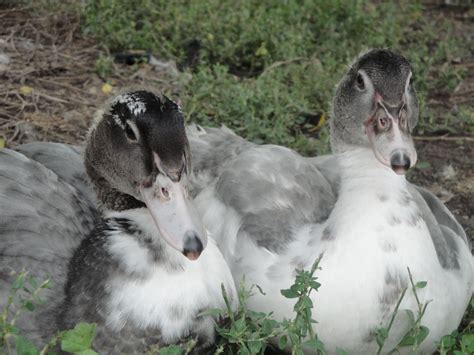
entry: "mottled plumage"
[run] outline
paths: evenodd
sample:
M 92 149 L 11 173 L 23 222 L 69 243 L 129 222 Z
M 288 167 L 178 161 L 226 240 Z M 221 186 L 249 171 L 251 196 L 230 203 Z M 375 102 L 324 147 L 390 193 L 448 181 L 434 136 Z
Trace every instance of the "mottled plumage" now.
M 100 222 L 89 236 L 83 240 L 70 262 L 64 302 L 58 309 L 56 317 L 60 329 L 69 329 L 80 321 L 95 322 L 99 325 L 99 332 L 93 346 L 102 353 L 113 354 L 143 354 L 153 346 L 185 341 L 189 337 L 199 337 L 199 345 L 197 353 L 214 342 L 214 321 L 211 316 L 201 315 L 207 308 L 226 307 L 220 291 L 221 282 L 229 292 L 232 302 L 236 301 L 234 295 L 234 287 L 225 261 L 212 240 L 197 261 L 191 261 L 170 247 L 161 238 L 146 207 L 124 211 L 107 213 L 107 217 Z
M 100 353 L 121 354 L 142 354 L 152 347 L 182 342 L 197 337 L 198 345 L 193 352 L 199 354 L 214 341 L 214 318 L 202 313 L 210 308 L 225 308 L 220 286 L 225 286 L 232 305 L 236 304 L 235 286 L 229 269 L 215 243 L 202 227 L 187 189 L 187 176 L 190 171 L 190 156 L 183 115 L 178 106 L 166 97 L 144 90 L 125 92 L 112 100 L 98 115 L 89 133 L 84 158 L 80 155 L 82 149 L 59 144 L 37 143 L 18 147 L 23 154 L 6 149 L 0 150 L 0 250 L 2 257 L 0 262 L 2 303 L 6 301 L 6 295 L 14 278 L 9 271 L 24 268 L 39 279 L 51 274 L 55 287 L 44 294 L 45 305 L 18 324 L 35 343 L 44 344 L 55 331 L 68 329 L 83 321 L 97 323 L 97 335 L 93 345 Z M 100 207 L 104 216 L 100 220 L 95 207 Z
M 407 267 L 411 269 L 415 281 L 427 281 L 427 286 L 418 292 L 421 302 L 431 301 L 422 322 L 431 332 L 418 349 L 422 352 L 431 352 L 442 335 L 449 333 L 457 327 L 473 291 L 474 264 L 468 241 L 462 228 L 445 206 L 431 193 L 406 181 L 403 175 L 416 161 L 416 152 L 410 135 L 418 119 L 418 106 L 415 91 L 411 84 L 411 67 L 405 58 L 386 50 L 373 50 L 356 59 L 336 90 L 331 121 L 331 139 L 334 155 L 305 158 L 288 149 L 271 145 L 260 146 L 246 141 L 228 129 L 188 127 L 187 132 L 194 164 L 193 175 L 189 176 L 191 192 L 205 224 L 215 237 L 237 285 L 245 274 L 247 284 L 257 284 L 266 292 L 250 298 L 248 306 L 254 310 L 273 312 L 277 318 L 292 317 L 294 301 L 283 298 L 279 292 L 293 283 L 295 268 L 308 269 L 317 257 L 322 254 L 321 270 L 316 271 L 322 287 L 311 295 L 315 306 L 313 316 L 319 322 L 314 327 L 330 354 L 339 346 L 352 354 L 374 353 L 376 349 L 375 330 L 386 326 L 403 289 L 409 285 Z M 93 287 L 112 304 L 122 304 L 138 291 L 125 287 L 114 298 L 105 292 L 116 276 L 122 286 L 129 277 L 137 276 L 151 264 L 156 271 L 162 266 L 163 249 L 140 233 L 132 221 L 149 218 L 144 208 L 128 209 L 130 201 L 143 205 L 134 187 L 115 179 L 115 185 L 95 185 L 99 195 L 110 196 L 111 201 L 119 201 L 120 190 L 129 200 L 119 204 L 85 244 L 92 243 L 98 258 L 88 255 L 89 245 L 76 254 L 70 274 L 69 300 L 77 299 L 78 307 L 65 313 L 76 319 L 78 313 L 102 322 L 113 313 L 102 311 L 89 315 L 86 310 L 91 306 L 101 309 L 106 302 L 71 291 L 88 281 L 74 282 L 76 264 L 91 270 L 113 268 L 114 272 L 97 271 Z M 115 343 L 115 351 L 129 351 L 124 337 L 140 338 L 151 328 L 136 329 L 134 324 L 151 320 L 149 309 L 138 307 L 124 319 L 120 316 L 110 320 L 124 328 L 100 328 L 98 342 L 107 349 Z M 410 327 L 406 312 L 399 312 L 383 351 L 390 351 Z M 144 106 L 125 98 L 114 101 L 127 108 L 131 117 L 143 113 Z M 417 312 L 414 296 L 408 292 L 400 308 Z M 184 314 L 192 318 L 196 313 L 189 308 L 185 313 L 172 305 L 168 317 L 179 319 Z M 146 172 L 148 168 L 133 158 L 121 163 L 139 172 Z M 111 116 L 109 122 L 114 122 L 133 138 L 135 131 L 127 131 L 127 120 Z M 138 285 L 148 285 L 155 276 L 149 273 L 148 278 L 138 277 Z M 226 269 L 218 257 L 210 270 Z M 161 332 L 150 343 L 163 341 Z M 125 250 L 141 251 L 125 256 Z M 129 217 L 130 210 L 142 217 Z M 105 260 L 103 265 L 94 262 L 97 258 Z M 120 231 L 118 239 L 114 237 L 115 231 Z M 153 304 L 153 300 L 140 304 Z

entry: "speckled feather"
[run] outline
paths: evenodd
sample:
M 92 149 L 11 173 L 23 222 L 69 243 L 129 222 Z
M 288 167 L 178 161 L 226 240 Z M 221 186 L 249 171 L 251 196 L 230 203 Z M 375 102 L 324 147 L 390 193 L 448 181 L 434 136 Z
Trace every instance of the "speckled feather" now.
M 388 322 L 403 288 L 408 286 L 407 266 L 417 281 L 427 281 L 427 287 L 417 293 L 423 302 L 432 300 L 422 321 L 431 331 L 419 348 L 419 352 L 432 352 L 441 336 L 449 333 L 458 326 L 474 289 L 474 260 L 462 228 L 452 215 L 433 194 L 408 182 L 376 157 L 365 129 L 367 121 L 378 107 L 373 108 L 376 99 L 406 110 L 407 126 L 404 134 L 408 137 L 418 118 L 418 106 L 415 92 L 410 83 L 411 69 L 405 58 L 386 50 L 374 50 L 357 58 L 337 87 L 331 120 L 331 144 L 335 155 L 315 158 L 304 158 L 285 148 L 270 146 L 255 146 L 241 141 L 226 129 L 215 129 L 208 137 L 205 129 L 190 133 L 191 150 L 196 161 L 206 161 L 208 152 L 216 152 L 212 166 L 201 164 L 195 174 L 206 178 L 198 181 L 196 202 L 206 224 L 217 239 L 237 283 L 244 277 L 248 285 L 258 284 L 267 295 L 257 294 L 249 300 L 248 306 L 257 311 L 273 312 L 280 319 L 292 317 L 294 301 L 282 297 L 279 291 L 292 285 L 296 269 L 308 269 L 319 255 L 324 254 L 318 275 L 321 288 L 310 296 L 316 306 L 313 315 L 318 322 L 314 328 L 330 354 L 338 347 L 355 354 L 376 353 L 375 330 Z M 409 320 L 404 313 L 397 316 L 383 351 L 391 350 L 409 329 Z M 400 306 L 416 313 L 416 301 L 409 292 Z M 355 86 L 359 73 L 366 87 Z
M 80 321 L 95 322 L 99 324 L 99 331 L 94 343 L 94 347 L 104 353 L 143 353 L 152 346 L 162 346 L 170 343 L 183 342 L 189 337 L 199 338 L 198 353 L 214 341 L 214 321 L 208 316 L 200 315 L 205 310 L 211 308 L 225 307 L 220 292 L 220 284 L 224 284 L 234 305 L 236 301 L 233 279 L 213 240 L 197 261 L 190 261 L 177 251 L 168 246 L 160 237 L 149 214 L 144 207 L 120 212 L 111 212 L 81 244 L 70 262 L 64 300 L 56 312 L 59 329 L 69 329 Z
M 420 349 L 424 351 L 432 351 L 438 338 L 456 328 L 460 321 L 473 289 L 474 279 L 474 265 L 464 232 L 449 211 L 430 193 L 407 182 L 388 168 L 381 168 L 369 148 L 327 157 L 304 158 L 286 149 L 269 146 L 252 146 L 226 163 L 219 176 L 198 194 L 196 202 L 209 229 L 215 235 L 236 280 L 241 280 L 244 275 L 247 284 L 258 284 L 267 295 L 257 294 L 249 300 L 249 307 L 258 311 L 272 312 L 280 319 L 291 317 L 293 313 L 293 302 L 282 297 L 279 290 L 292 285 L 295 268 L 308 269 L 320 253 L 324 255 L 318 276 L 323 287 L 311 296 L 316 307 L 315 318 L 319 323 L 314 327 L 331 354 L 339 346 L 353 353 L 368 353 L 376 350 L 374 331 L 382 323 L 387 323 L 402 289 L 408 285 L 407 265 L 411 268 L 416 280 L 428 281 L 428 288 L 420 294 L 423 300 L 435 299 L 428 308 L 424 323 L 431 329 L 430 335 Z M 398 316 L 386 349 L 395 344 L 408 329 L 408 321 Z M 412 296 L 408 294 L 401 308 L 416 310 L 416 305 Z M 193 138 L 190 146 L 194 154 Z M 340 314 L 342 304 L 345 314 Z

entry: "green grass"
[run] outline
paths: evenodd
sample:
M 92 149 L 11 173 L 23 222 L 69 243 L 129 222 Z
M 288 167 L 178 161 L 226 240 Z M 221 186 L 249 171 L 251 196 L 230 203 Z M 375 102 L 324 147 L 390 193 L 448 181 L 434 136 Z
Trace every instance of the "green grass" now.
M 192 78 L 179 93 L 190 121 L 213 126 L 225 124 L 241 135 L 256 142 L 276 143 L 294 148 L 304 154 L 325 153 L 328 149 L 327 129 L 315 134 L 307 132 L 322 114 L 327 115 L 334 88 L 352 59 L 363 50 L 375 47 L 390 47 L 405 54 L 414 66 L 415 82 L 423 109 L 419 132 L 429 131 L 433 125 L 448 125 L 447 121 L 424 107 L 427 93 L 434 90 L 453 90 L 462 78 L 463 72 L 449 64 L 451 59 L 467 55 L 469 50 L 465 39 L 455 36 L 448 20 L 430 21 L 422 16 L 422 6 L 406 2 L 401 5 L 386 3 L 374 5 L 369 1 L 320 1 L 290 0 L 280 2 L 249 0 L 167 1 L 138 0 L 133 2 L 122 0 L 89 1 L 82 9 L 84 17 L 84 31 L 112 50 L 135 49 L 149 50 L 160 58 L 173 59 L 180 63 L 185 61 L 190 43 L 198 40 L 201 44 L 199 60 L 193 69 Z M 433 66 L 447 62 L 440 72 L 433 76 Z M 473 125 L 455 117 L 461 123 L 460 130 Z M 101 66 L 101 76 L 106 71 Z

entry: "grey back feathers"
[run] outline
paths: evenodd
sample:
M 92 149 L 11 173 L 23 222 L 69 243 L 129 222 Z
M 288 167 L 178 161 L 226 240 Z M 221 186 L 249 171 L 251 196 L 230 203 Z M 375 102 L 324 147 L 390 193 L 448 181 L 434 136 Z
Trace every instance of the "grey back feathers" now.
M 196 196 L 203 188 L 207 186 L 218 177 L 232 159 L 245 150 L 256 145 L 239 136 L 229 129 L 225 127 L 218 128 L 202 127 L 194 124 L 187 127 L 186 131 L 191 147 L 193 162 L 193 175 L 190 176 L 191 184 L 191 191 L 193 196 Z
M 47 321 L 43 312 L 55 305 L 52 296 L 58 294 L 65 283 L 68 261 L 81 239 L 91 231 L 98 218 L 94 199 L 90 199 L 90 190 L 84 183 L 84 170 L 82 166 L 82 157 L 75 148 L 58 144 L 41 143 L 22 146 L 20 150 L 31 156 L 33 160 L 20 153 L 7 149 L 0 150 L 0 281 L 1 303 L 6 302 L 8 292 L 15 277 L 14 272 L 27 271 L 38 280 L 44 280 L 49 277 L 53 279 L 54 288 L 43 292 L 43 298 L 51 300 L 34 312 L 27 314 L 19 320 L 18 326 L 28 331 L 31 339 L 37 341 L 40 337 L 38 321 L 44 318 L 43 332 L 54 331 L 53 324 Z M 39 161 L 46 162 L 44 166 Z
M 471 246 L 461 225 L 437 197 L 427 190 L 421 187 L 411 185 L 411 191 L 416 203 L 422 212 L 422 217 L 425 221 L 431 237 L 440 263 L 443 268 L 454 269 L 459 269 L 458 253 L 459 254 L 458 240 L 461 239 L 463 244 L 470 250 Z
M 334 195 L 333 190 L 323 175 L 305 158 L 286 148 L 269 145 L 259 146 L 245 140 L 226 128 L 201 128 L 197 126 L 189 126 L 188 133 L 193 159 L 193 169 L 194 175 L 191 180 L 192 191 L 195 196 L 206 187 L 212 186 L 216 197 L 228 207 L 235 210 L 241 219 L 238 235 L 247 235 L 254 239 L 257 245 L 276 252 L 282 251 L 291 239 L 293 231 L 300 225 L 306 223 L 319 223 L 327 217 L 334 204 Z
M 260 146 L 245 151 L 232 161 L 218 179 L 216 185 L 216 192 L 224 204 L 235 209 L 242 218 L 239 232 L 254 237 L 257 245 L 275 252 L 281 252 L 292 238 L 294 231 L 302 225 L 309 223 L 318 223 L 324 221 L 329 215 L 335 201 L 333 191 L 324 176 L 312 165 L 299 155 L 285 148 L 274 146 Z
M 75 146 L 57 143 L 45 142 L 35 142 L 18 146 L 15 150 L 21 153 L 51 170 L 56 174 L 64 181 L 75 188 L 94 205 L 98 204 L 95 193 L 90 185 L 84 169 L 84 147 L 80 146 Z

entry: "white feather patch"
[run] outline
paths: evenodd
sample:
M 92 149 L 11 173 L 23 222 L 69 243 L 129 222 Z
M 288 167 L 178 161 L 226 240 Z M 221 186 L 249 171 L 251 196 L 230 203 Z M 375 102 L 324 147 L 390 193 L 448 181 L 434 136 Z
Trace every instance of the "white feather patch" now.
M 135 96 L 131 94 L 127 93 L 127 94 L 120 95 L 115 98 L 114 102 L 123 103 L 121 104 L 126 104 L 129 110 L 133 115 L 137 116 L 145 112 L 146 110 L 145 102 Z

